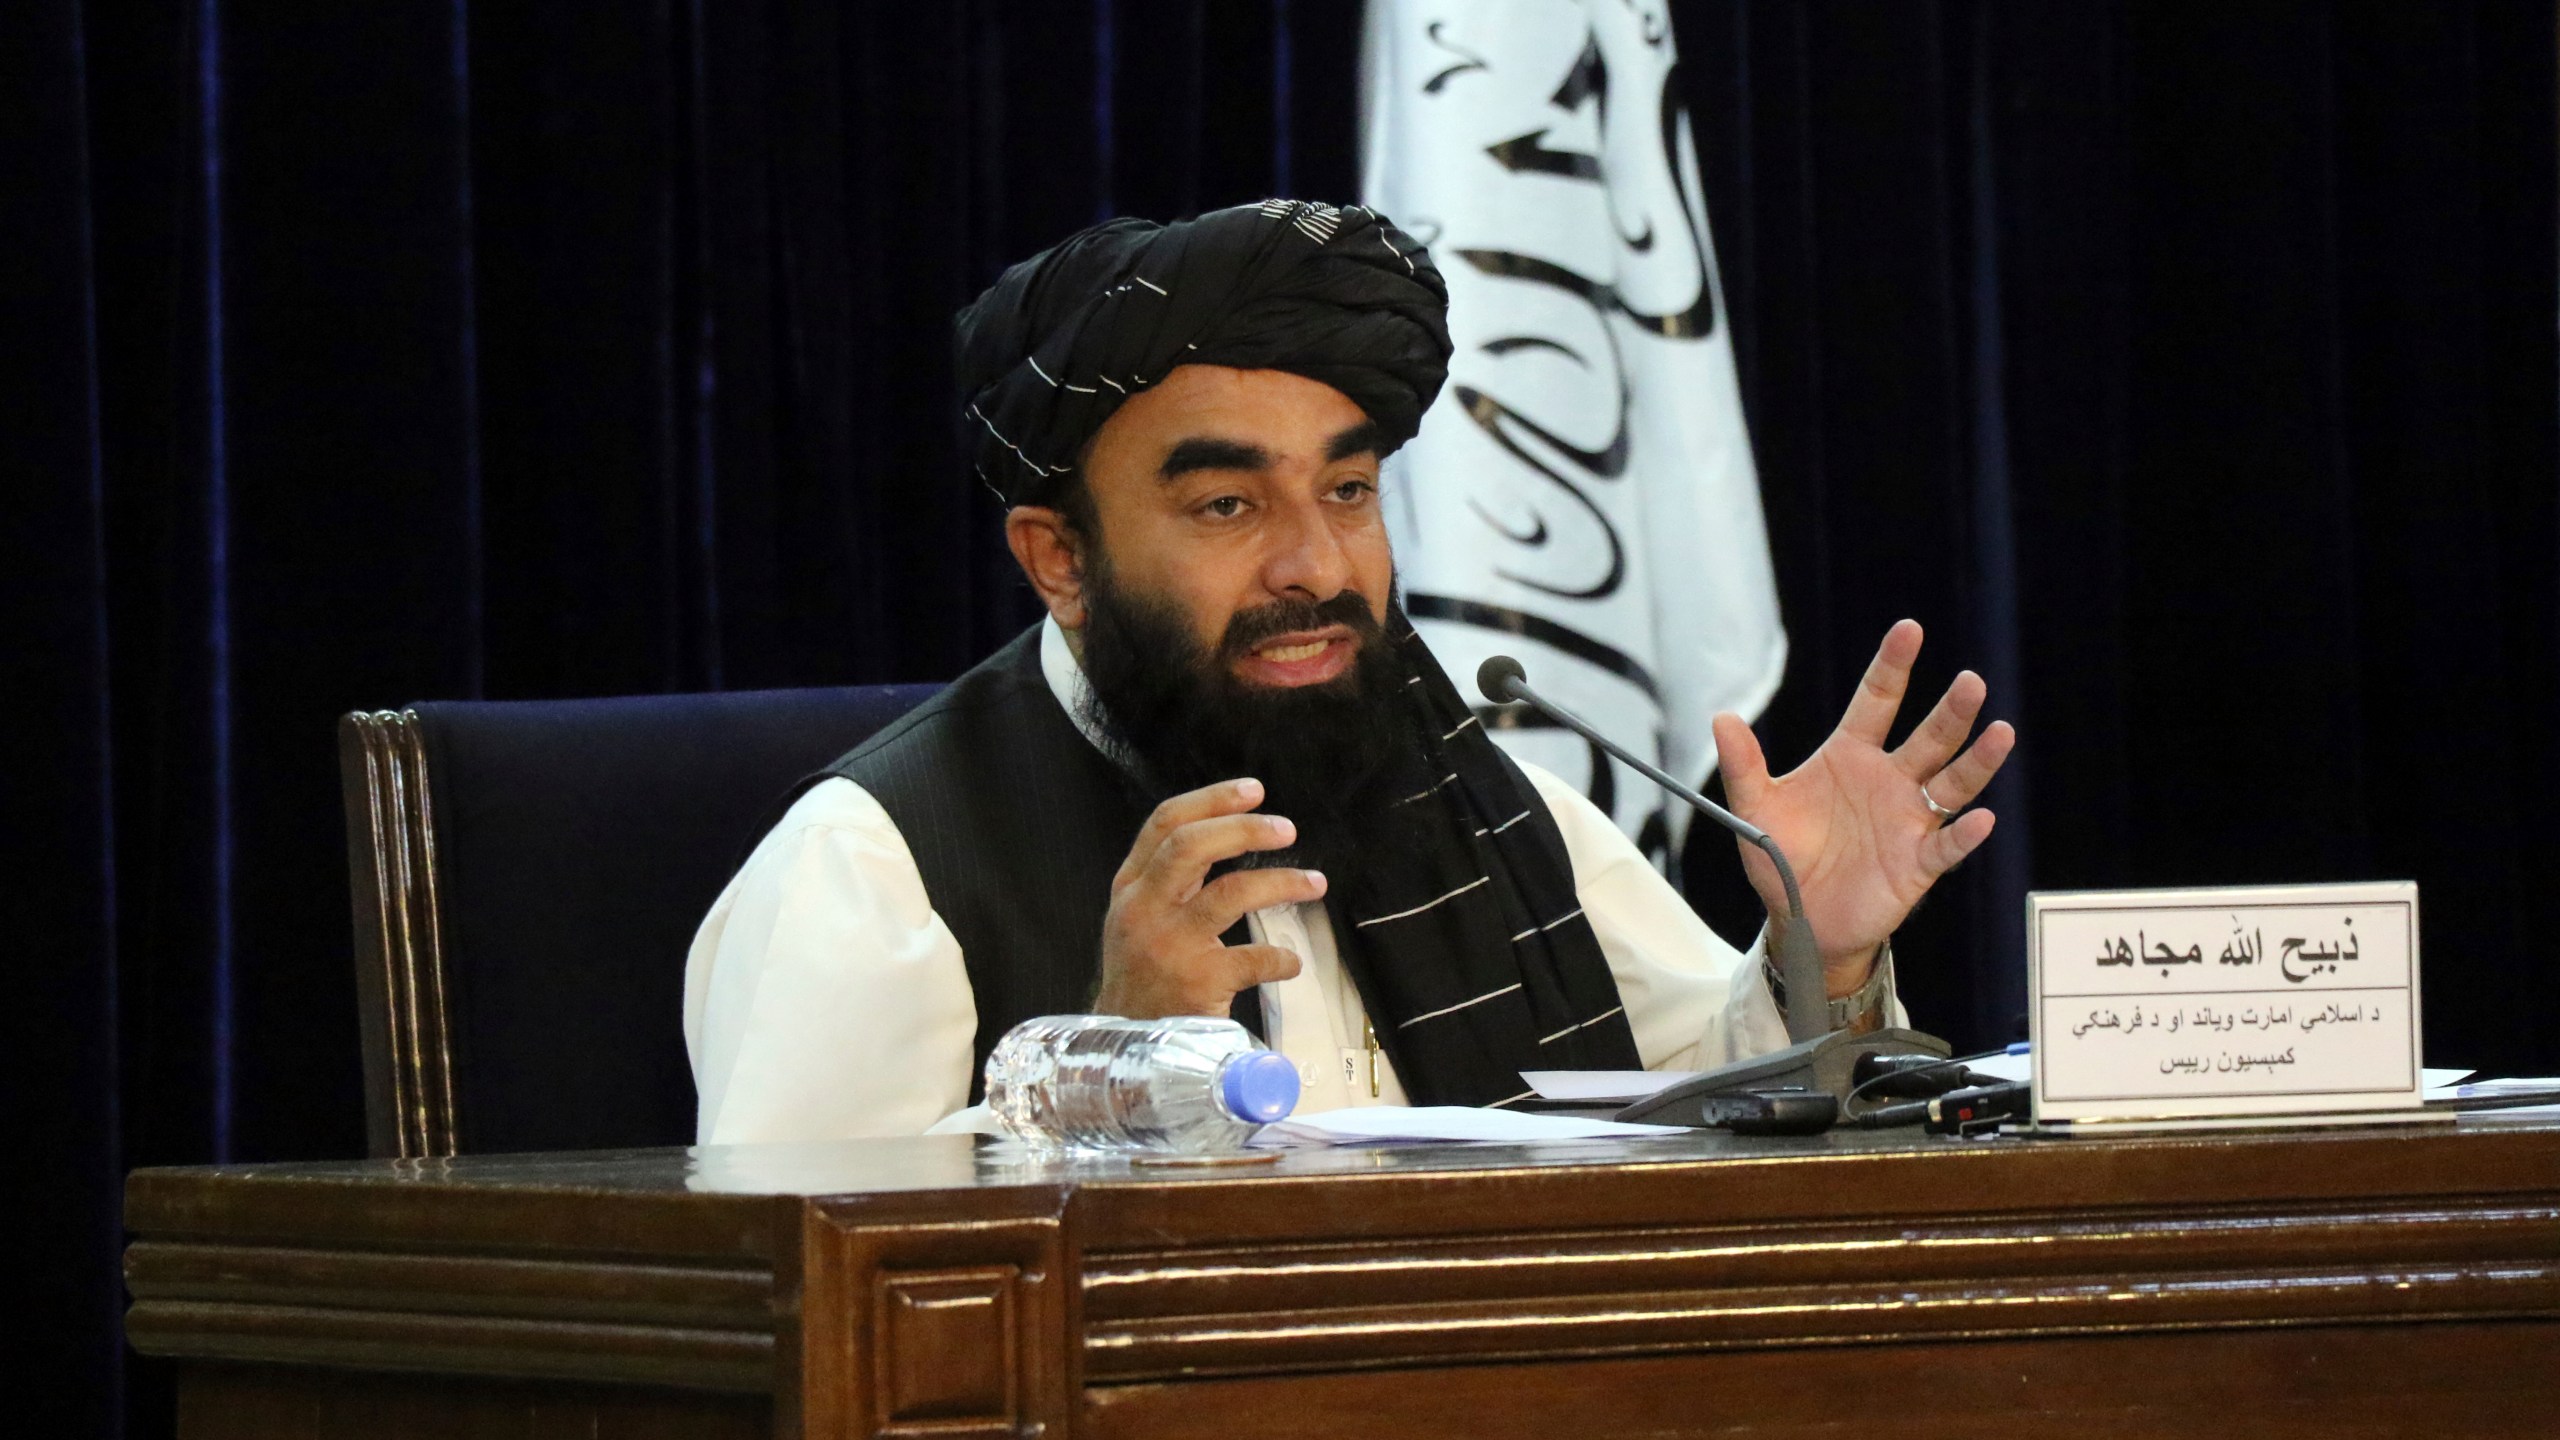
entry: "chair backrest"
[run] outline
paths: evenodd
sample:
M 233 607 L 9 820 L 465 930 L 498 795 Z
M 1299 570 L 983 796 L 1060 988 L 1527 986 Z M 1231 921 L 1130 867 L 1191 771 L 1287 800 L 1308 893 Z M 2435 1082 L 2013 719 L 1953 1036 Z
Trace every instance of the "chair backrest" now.
M 683 1144 L 691 1140 L 696 1103 L 681 1031 L 684 958 L 701 919 L 789 788 L 940 688 L 914 685 L 558 701 L 421 703 L 405 711 L 348 714 L 340 723 L 370 1148 L 377 1157 Z

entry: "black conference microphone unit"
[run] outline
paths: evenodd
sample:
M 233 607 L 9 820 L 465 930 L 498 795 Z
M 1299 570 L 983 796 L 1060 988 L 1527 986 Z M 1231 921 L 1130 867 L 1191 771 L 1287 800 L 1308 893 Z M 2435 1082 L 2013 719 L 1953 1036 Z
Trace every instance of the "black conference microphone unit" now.
M 1526 681 L 1524 667 L 1513 657 L 1498 655 L 1487 658 L 1477 672 L 1479 690 L 1493 704 L 1525 703 L 1589 741 L 1768 856 L 1779 873 L 1790 913 L 1778 936 L 1778 970 L 1787 991 L 1785 1020 L 1792 1044 L 1778 1051 L 1715 1069 L 1619 1110 L 1617 1120 L 1695 1126 L 1715 1124 L 1713 1098 L 1739 1090 L 1803 1088 L 1824 1092 L 1844 1102 L 1856 1082 L 1855 1072 L 1862 1055 L 1912 1055 L 1944 1060 L 1953 1052 L 1947 1042 L 1915 1030 L 1889 1027 L 1861 1035 L 1829 1030 L 1827 992 L 1816 938 L 1805 916 L 1794 870 L 1776 843 L 1765 833 L 1604 736 L 1578 716 L 1538 695 Z
M 1889 1128 L 1919 1123 L 1931 1134 L 1966 1134 L 2026 1115 L 2030 1107 L 2030 1085 L 2026 1082 L 1996 1082 L 1987 1085 L 1956 1089 L 1935 1097 L 1885 1105 L 1858 1115 L 1851 1123 L 1863 1128 Z
M 1957 1063 L 1917 1054 L 1871 1054 L 1861 1057 L 1853 1069 L 1853 1080 L 1860 1091 L 1891 1099 L 1929 1099 L 1967 1086 L 1996 1083 Z

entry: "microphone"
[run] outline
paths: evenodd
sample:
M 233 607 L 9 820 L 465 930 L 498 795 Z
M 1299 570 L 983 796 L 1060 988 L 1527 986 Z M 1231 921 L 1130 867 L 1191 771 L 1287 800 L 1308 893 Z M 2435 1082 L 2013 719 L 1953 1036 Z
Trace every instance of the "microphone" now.
M 1511 656 L 1495 655 L 1485 660 L 1476 674 L 1480 692 L 1494 704 L 1524 703 L 1582 737 L 1764 853 L 1778 870 L 1789 913 L 1778 937 L 1778 970 L 1786 989 L 1785 1021 L 1791 1044 L 1775 1052 L 1710 1070 L 1617 1112 L 1617 1120 L 1703 1127 L 1717 1123 L 1719 1098 L 1744 1089 L 1799 1087 L 1822 1091 L 1844 1099 L 1857 1082 L 1856 1069 L 1863 1059 L 1872 1074 L 1880 1056 L 1910 1056 L 1942 1061 L 1952 1053 L 1945 1041 L 1914 1030 L 1888 1027 L 1862 1036 L 1830 1031 L 1823 969 L 1813 930 L 1805 917 L 1796 875 L 1777 843 L 1764 831 L 1704 797 L 1652 763 L 1619 746 L 1576 715 L 1539 695 L 1527 682 L 1523 665 Z
M 1923 1056 L 1887 1054 L 1871 1054 L 1860 1057 L 1851 1075 L 1858 1090 L 1896 1099 L 1929 1099 L 1971 1085 L 1994 1083 L 1978 1077 L 1966 1066 Z
M 1790 913 L 1779 937 L 1779 971 L 1787 991 L 1785 1017 L 1790 1040 L 1802 1042 L 1828 1032 L 1826 987 L 1816 937 L 1804 914 L 1797 879 L 1781 848 L 1763 831 L 1685 785 L 1660 768 L 1616 744 L 1579 717 L 1537 694 L 1528 684 L 1522 663 L 1507 655 L 1493 655 L 1481 664 L 1476 677 L 1481 694 L 1497 705 L 1523 702 L 1580 735 L 1767 855 L 1779 873 Z
M 1853 1123 L 1859 1128 L 1889 1128 L 1921 1123 L 1929 1134 L 1965 1134 L 1976 1128 L 2027 1114 L 2030 1103 L 2029 1082 L 1996 1082 L 1985 1085 L 1956 1089 L 1936 1097 L 1881 1106 L 1857 1116 Z

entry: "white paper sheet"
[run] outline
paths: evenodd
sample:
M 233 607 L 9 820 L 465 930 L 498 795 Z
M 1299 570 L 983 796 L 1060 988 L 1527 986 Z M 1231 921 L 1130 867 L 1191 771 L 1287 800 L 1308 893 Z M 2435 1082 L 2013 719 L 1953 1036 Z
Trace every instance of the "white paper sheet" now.
M 1438 1141 L 1504 1142 L 1673 1136 L 1688 1133 L 1680 1127 L 1638 1124 L 1477 1108 L 1372 1106 L 1348 1108 L 1293 1116 L 1262 1128 L 1250 1143 L 1257 1147 L 1380 1144 Z
M 2006 1082 L 2024 1082 L 2030 1078 L 2031 1056 L 2025 1053 L 2013 1054 L 1998 1054 L 1965 1062 L 1966 1069 L 1990 1080 Z
M 2434 1086 L 2434 1072 L 2430 1072 L 2429 1097 L 2484 1098 L 2547 1090 L 2560 1090 L 2560 1077 L 2518 1077 L 2482 1080 L 2459 1084 L 2446 1084 L 2440 1090 Z M 2487 1121 L 2496 1120 L 2546 1122 L 2560 1117 L 2560 1105 L 2518 1105 L 2509 1107 L 2460 1112 L 2463 1121 Z M 2472 1072 L 2445 1072 L 2459 1078 Z
M 1585 1101 L 1595 1103 L 1625 1103 L 1649 1097 L 1692 1078 L 1702 1071 L 1524 1071 L 1519 1073 L 1541 1098 L 1552 1101 Z
M 2459 1083 L 2476 1074 L 2473 1070 L 2451 1068 L 2427 1067 L 2422 1070 L 2422 1096 L 2426 1099 L 2442 1098 L 2456 1093 Z
M 2514 1077 L 2510 1078 L 2477 1080 L 2449 1087 L 2452 1093 L 2466 1097 L 2503 1095 L 2546 1090 L 2560 1090 L 2560 1077 Z
M 2447 1086 L 2442 1093 L 2448 1096 L 2466 1098 L 2490 1097 L 2543 1090 L 2560 1090 L 2560 1077 L 2515 1077 L 2483 1080 Z M 2461 1112 L 2458 1118 L 2465 1123 L 2529 1122 L 2541 1123 L 2560 1118 L 2560 1105 L 2519 1105 L 2510 1107 Z M 2430 1096 L 2439 1093 L 2431 1089 Z

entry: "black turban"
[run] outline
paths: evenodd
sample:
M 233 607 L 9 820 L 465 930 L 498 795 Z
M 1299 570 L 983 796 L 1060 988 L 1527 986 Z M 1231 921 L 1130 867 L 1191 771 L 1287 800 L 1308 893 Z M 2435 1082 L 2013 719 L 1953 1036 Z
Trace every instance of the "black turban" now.
M 1185 362 L 1288 371 L 1331 386 L 1362 407 L 1390 451 L 1411 438 L 1443 382 L 1450 353 L 1444 280 L 1422 246 L 1373 210 L 1272 199 L 1166 225 L 1128 218 L 1105 221 L 1012 268 L 955 319 L 963 423 L 979 475 L 1008 503 L 1050 503 L 1084 445 L 1129 396 Z

